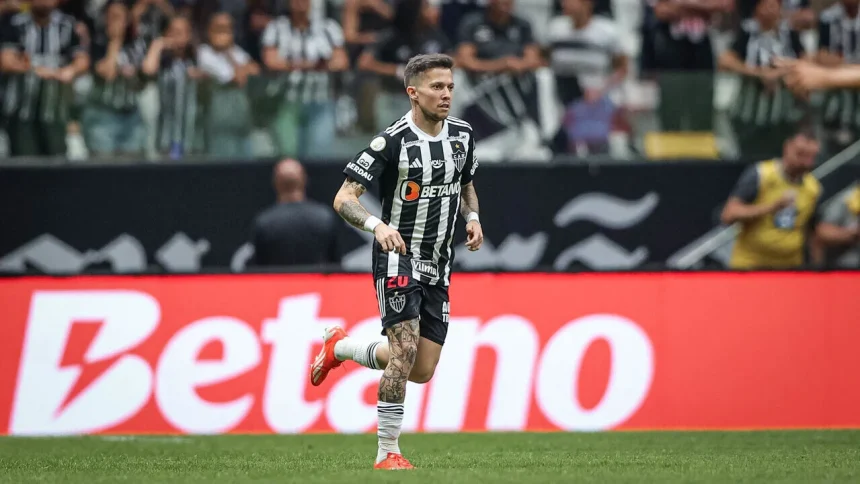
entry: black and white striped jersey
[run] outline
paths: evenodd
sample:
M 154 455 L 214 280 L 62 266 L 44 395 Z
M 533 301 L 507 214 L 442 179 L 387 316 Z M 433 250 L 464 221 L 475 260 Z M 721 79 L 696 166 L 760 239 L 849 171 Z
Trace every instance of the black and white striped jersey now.
M 743 77 L 734 105 L 729 110 L 730 118 L 736 123 L 759 126 L 770 126 L 796 123 L 803 117 L 807 106 L 803 100 L 797 98 L 781 83 L 773 90 L 767 89 L 760 79 L 752 77 Z M 776 57 L 801 58 L 806 53 L 798 32 L 791 30 L 787 22 L 782 22 L 777 29 L 767 31 L 761 28 L 757 21 L 751 20 L 743 24 L 730 49 L 748 66 L 757 68 L 770 66 Z
M 838 3 L 821 12 L 819 23 L 819 49 L 827 51 L 841 56 L 846 64 L 860 64 L 860 13 L 850 16 L 842 4 Z M 827 91 L 824 99 L 822 113 L 822 119 L 826 127 L 835 128 L 846 127 L 855 128 L 860 127 L 860 93 L 855 89 L 843 89 Z
M 374 138 L 368 147 L 357 154 L 344 170 L 345 174 L 369 189 L 378 186 L 383 208 L 382 220 L 400 233 L 407 246 L 406 256 L 395 253 L 382 253 L 378 243 L 374 244 L 374 270 L 376 277 L 391 277 L 407 273 L 420 282 L 436 285 L 449 285 L 451 269 L 454 254 L 451 246 L 460 204 L 461 187 L 471 182 L 478 166 L 475 150 L 475 142 L 471 125 L 457 118 L 448 117 L 438 136 L 430 136 L 415 125 L 410 112 Z

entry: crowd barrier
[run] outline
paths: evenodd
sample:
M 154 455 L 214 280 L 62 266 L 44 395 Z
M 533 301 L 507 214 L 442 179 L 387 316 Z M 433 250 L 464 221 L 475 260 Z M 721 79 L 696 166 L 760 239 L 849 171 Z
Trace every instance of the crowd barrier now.
M 457 274 L 452 281 L 450 327 L 442 358 L 433 380 L 425 385 L 409 384 L 404 427 L 407 432 L 562 430 L 697 429 L 749 429 L 819 427 L 860 427 L 860 387 L 857 382 L 860 299 L 860 272 L 701 272 L 697 273 Z M 225 275 L 22 277 L 0 279 L 3 336 L 0 345 L 0 432 L 19 435 L 102 433 L 371 433 L 376 426 L 375 389 L 380 373 L 349 364 L 333 372 L 322 387 L 311 387 L 307 380 L 308 364 L 318 350 L 323 326 L 340 323 L 354 336 L 381 338 L 374 287 L 369 275 Z

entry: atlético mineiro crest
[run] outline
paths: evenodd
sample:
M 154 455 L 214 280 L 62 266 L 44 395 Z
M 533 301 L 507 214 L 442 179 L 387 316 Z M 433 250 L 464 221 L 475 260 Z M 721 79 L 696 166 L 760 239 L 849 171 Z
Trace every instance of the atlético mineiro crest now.
M 466 148 L 463 142 L 459 140 L 454 140 L 456 141 L 451 141 L 452 157 L 458 171 L 462 172 L 465 164 L 466 158 Z
M 388 298 L 389 305 L 392 309 L 398 313 L 402 312 L 405 306 L 406 299 L 405 295 L 395 293 L 395 295 Z

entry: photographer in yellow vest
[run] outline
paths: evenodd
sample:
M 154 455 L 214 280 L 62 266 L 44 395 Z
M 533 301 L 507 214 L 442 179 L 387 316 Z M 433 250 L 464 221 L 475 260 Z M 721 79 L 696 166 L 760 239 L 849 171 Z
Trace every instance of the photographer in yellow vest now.
M 805 125 L 783 143 L 783 158 L 764 161 L 751 166 L 743 173 L 728 200 L 721 215 L 722 222 L 726 224 L 740 223 L 741 229 L 735 242 L 729 265 L 733 269 L 769 268 L 780 269 L 796 268 L 803 265 L 806 246 L 810 233 L 818 223 L 822 189 L 817 179 L 809 173 L 814 166 L 820 147 L 813 131 Z

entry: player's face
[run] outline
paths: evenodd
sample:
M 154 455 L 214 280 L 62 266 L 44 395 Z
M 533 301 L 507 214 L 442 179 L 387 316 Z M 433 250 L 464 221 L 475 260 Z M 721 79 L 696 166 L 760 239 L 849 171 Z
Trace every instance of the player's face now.
M 576 17 L 584 16 L 591 13 L 591 0 L 563 0 L 562 7 L 565 14 Z
M 784 160 L 790 170 L 800 173 L 806 173 L 814 168 L 816 158 L 819 152 L 820 146 L 817 140 L 802 135 L 798 135 L 788 142 Z
M 57 0 L 33 0 L 31 7 L 32 13 L 37 17 L 45 17 L 49 15 L 57 6 Z
M 759 4 L 757 5 L 756 12 L 758 19 L 769 24 L 778 21 L 781 16 L 781 5 L 779 0 L 760 0 Z
M 454 85 L 452 71 L 449 69 L 438 68 L 427 71 L 418 78 L 419 81 L 415 87 L 415 95 L 418 106 L 428 120 L 435 121 L 440 121 L 447 118 L 452 102 Z
M 191 26 L 187 19 L 180 17 L 175 17 L 170 23 L 166 35 L 166 37 L 170 39 L 175 49 L 184 49 L 191 43 Z

